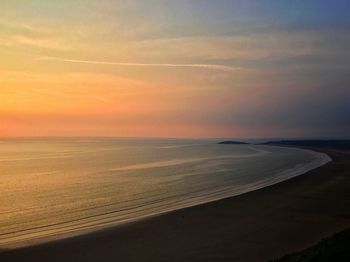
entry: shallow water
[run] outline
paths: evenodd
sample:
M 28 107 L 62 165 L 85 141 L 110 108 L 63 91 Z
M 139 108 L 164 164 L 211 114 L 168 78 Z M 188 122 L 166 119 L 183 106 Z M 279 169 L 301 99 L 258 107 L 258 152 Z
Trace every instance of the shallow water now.
M 324 164 L 330 160 L 325 154 L 298 149 L 247 145 L 218 145 L 215 141 L 203 140 L 157 140 L 95 139 L 11 139 L 2 141 L 0 147 L 0 247 L 16 247 L 97 229 L 181 208 L 240 194 L 282 181 Z

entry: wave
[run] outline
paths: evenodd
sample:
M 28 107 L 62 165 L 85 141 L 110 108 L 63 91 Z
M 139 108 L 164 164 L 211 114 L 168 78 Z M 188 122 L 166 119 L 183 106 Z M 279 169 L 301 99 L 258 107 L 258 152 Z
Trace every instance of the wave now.
M 207 161 L 214 160 L 230 159 L 239 158 L 246 158 L 257 157 L 270 154 L 268 151 L 260 149 L 250 147 L 251 150 L 256 151 L 256 153 L 248 154 L 240 154 L 224 155 L 212 157 L 194 158 L 185 158 L 181 159 L 181 158 L 169 160 L 161 161 L 150 162 L 148 163 L 131 165 L 109 169 L 108 171 L 124 171 L 135 170 L 155 168 L 180 165 L 191 163 Z

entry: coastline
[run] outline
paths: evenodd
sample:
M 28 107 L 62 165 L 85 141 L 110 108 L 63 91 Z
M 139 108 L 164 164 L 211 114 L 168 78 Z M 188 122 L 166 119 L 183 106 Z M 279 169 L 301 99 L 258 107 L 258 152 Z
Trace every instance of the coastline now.
M 240 195 L 167 213 L 120 226 L 53 242 L 6 252 L 0 253 L 0 261 L 63 261 L 98 261 L 118 258 L 122 261 L 211 261 L 219 260 L 232 261 L 262 261 L 276 258 L 287 253 L 296 251 L 313 244 L 322 238 L 350 226 L 349 213 L 346 207 L 350 202 L 346 194 L 346 189 L 350 179 L 345 176 L 346 169 L 350 167 L 350 156 L 348 152 L 331 150 L 313 149 L 328 154 L 332 157 L 333 161 L 304 174 L 270 186 Z M 338 195 L 346 197 L 338 199 Z
M 86 226 L 85 222 L 82 218 L 78 225 L 79 229 L 75 229 L 69 228 L 64 231 L 64 227 L 61 231 L 54 228 L 44 227 L 37 227 L 45 232 L 27 231 L 27 234 L 10 236 L 8 239 L 0 239 L 0 249 L 6 249 L 10 250 L 27 247 L 78 236 L 92 233 L 97 231 L 104 230 L 118 226 L 122 226 L 129 223 L 134 223 L 148 218 L 162 215 L 182 209 L 213 202 L 232 197 L 244 194 L 267 187 L 306 173 L 327 163 L 333 160 L 327 154 L 306 149 L 296 148 L 289 148 L 278 146 L 272 146 L 283 150 L 300 151 L 312 155 L 315 160 L 301 164 L 298 164 L 294 167 L 281 170 L 272 177 L 268 177 L 245 185 L 237 188 L 236 185 L 230 185 L 206 192 L 199 195 L 194 195 L 182 201 L 178 201 L 176 205 L 168 205 L 154 212 L 131 218 L 109 222 L 101 222 L 96 225 Z M 267 155 L 271 153 L 271 146 L 260 145 L 259 147 L 252 147 L 248 145 L 250 149 L 257 152 L 244 156 L 249 158 L 256 155 Z M 226 158 L 235 158 L 236 156 L 227 155 Z M 223 159 L 221 155 L 218 159 Z

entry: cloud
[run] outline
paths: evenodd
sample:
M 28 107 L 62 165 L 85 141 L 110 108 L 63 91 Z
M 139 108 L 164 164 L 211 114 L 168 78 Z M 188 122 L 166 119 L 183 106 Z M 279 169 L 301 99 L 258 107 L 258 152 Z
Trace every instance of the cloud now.
M 217 61 L 231 61 L 236 65 L 252 61 L 269 61 L 279 59 L 287 60 L 295 57 L 306 56 L 329 56 L 342 54 L 347 51 L 347 47 L 350 40 L 346 31 L 342 30 L 310 30 L 288 31 L 281 29 L 272 28 L 254 32 L 249 31 L 244 35 L 235 34 L 198 36 L 182 36 L 171 38 L 159 38 L 130 42 L 125 50 L 129 50 L 145 59 L 161 59 L 165 57 L 175 60 L 179 58 L 191 60 L 204 61 L 212 61 L 208 63 L 223 63 Z
M 157 67 L 180 68 L 199 68 L 215 70 L 226 71 L 235 71 L 240 70 L 243 68 L 216 64 L 200 64 L 194 63 L 190 64 L 164 63 L 130 63 L 114 62 L 104 61 L 84 60 L 68 59 L 53 57 L 43 57 L 36 59 L 39 60 L 50 60 L 63 62 L 74 63 L 88 64 L 103 65 L 125 66 L 132 67 Z
M 32 23 L 19 22 L 11 20 L 8 21 L 0 19 L 0 26 L 2 29 L 0 33 L 0 46 L 4 46 L 10 48 L 18 47 L 22 47 L 49 50 L 56 50 L 63 51 L 72 50 L 73 48 L 71 44 L 72 36 L 58 27 L 46 26 L 39 25 Z
M 54 38 L 48 38 L 43 37 L 39 38 L 39 37 L 34 38 L 21 35 L 17 35 L 10 38 L 13 42 L 14 43 L 21 45 L 30 46 L 36 48 L 52 49 L 57 50 L 70 50 L 71 48 L 66 42 L 61 40 L 62 39 Z

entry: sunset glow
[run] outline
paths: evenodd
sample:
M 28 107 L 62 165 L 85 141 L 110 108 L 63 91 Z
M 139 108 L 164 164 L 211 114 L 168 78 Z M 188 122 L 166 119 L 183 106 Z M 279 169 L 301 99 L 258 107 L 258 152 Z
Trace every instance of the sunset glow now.
M 350 131 L 348 117 L 344 112 L 349 109 L 349 70 L 348 63 L 350 38 L 347 32 L 350 22 L 344 7 L 320 4 L 311 12 L 312 0 L 302 6 L 300 1 L 284 3 L 283 8 L 273 0 L 262 9 L 258 1 L 197 1 L 193 0 L 169 1 L 154 0 L 148 1 L 55 1 L 36 0 L 25 2 L 4 0 L 0 5 L 0 136 L 121 136 L 144 137 L 221 137 L 294 136 L 342 136 Z M 318 15 L 328 11 L 329 21 L 319 21 Z

